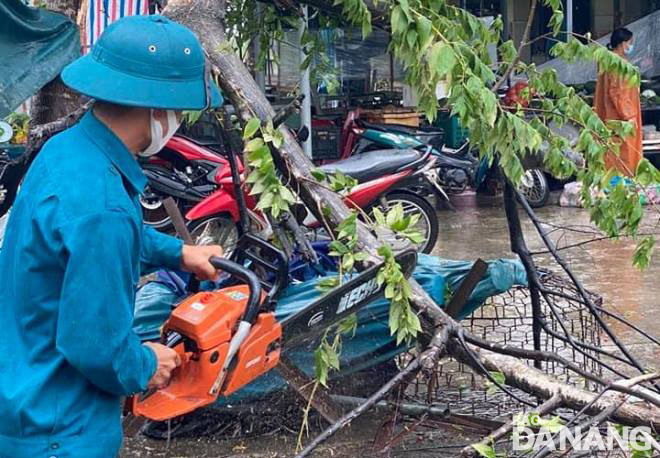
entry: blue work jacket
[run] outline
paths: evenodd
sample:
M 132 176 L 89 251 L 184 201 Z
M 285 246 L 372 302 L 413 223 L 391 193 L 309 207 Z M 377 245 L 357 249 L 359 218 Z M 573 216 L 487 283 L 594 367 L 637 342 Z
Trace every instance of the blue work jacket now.
M 11 213 L 0 257 L 0 448 L 0 457 L 85 457 L 116 457 L 121 446 L 120 397 L 144 390 L 157 367 L 153 350 L 142 345 L 132 328 L 135 293 L 140 276 L 155 267 L 180 268 L 182 242 L 144 226 L 138 197 L 147 182 L 136 160 L 115 134 L 89 111 L 78 124 L 50 139 L 30 167 Z

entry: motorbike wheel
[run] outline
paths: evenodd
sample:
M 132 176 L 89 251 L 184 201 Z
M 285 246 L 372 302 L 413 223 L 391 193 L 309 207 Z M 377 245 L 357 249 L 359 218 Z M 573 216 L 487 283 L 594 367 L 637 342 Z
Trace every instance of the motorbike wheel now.
M 227 215 L 215 215 L 192 221 L 189 225 L 189 230 L 192 238 L 196 245 L 220 245 L 223 249 L 225 257 L 229 257 L 236 247 L 240 234 L 237 224 Z
M 523 176 L 519 189 L 529 204 L 533 208 L 539 208 L 545 206 L 549 198 L 550 192 L 548 180 L 542 169 L 528 169 Z
M 172 225 L 171 220 L 163 204 L 163 200 L 162 196 L 152 191 L 148 184 L 143 194 L 139 198 L 142 209 L 144 223 L 160 230 L 169 229 Z M 178 206 L 178 199 L 174 199 Z
M 404 215 L 419 214 L 420 216 L 419 220 L 413 230 L 422 234 L 424 238 L 423 242 L 415 246 L 418 252 L 427 254 L 431 252 L 436 245 L 439 234 L 439 225 L 437 213 L 428 201 L 416 195 L 402 192 L 395 192 L 386 196 L 388 206 L 388 210 L 397 204 L 401 204 L 404 211 Z

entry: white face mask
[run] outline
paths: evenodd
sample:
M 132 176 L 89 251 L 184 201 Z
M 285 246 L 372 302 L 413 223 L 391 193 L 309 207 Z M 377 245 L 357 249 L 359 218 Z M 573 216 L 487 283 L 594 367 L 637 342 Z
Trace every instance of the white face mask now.
M 168 125 L 167 133 L 163 134 L 162 124 L 154 118 L 154 110 L 152 109 L 150 113 L 151 142 L 147 148 L 138 154 L 143 157 L 149 157 L 159 152 L 166 144 L 173 135 L 174 135 L 181 123 L 177 119 L 176 114 L 174 110 L 166 110 Z

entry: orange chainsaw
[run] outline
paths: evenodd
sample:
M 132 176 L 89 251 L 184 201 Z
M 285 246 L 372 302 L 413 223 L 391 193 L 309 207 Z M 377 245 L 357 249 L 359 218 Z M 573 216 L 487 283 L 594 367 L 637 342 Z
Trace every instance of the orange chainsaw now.
M 246 263 L 258 273 L 258 265 L 265 262 L 254 257 L 246 262 L 239 262 L 213 257 L 210 261 L 216 268 L 229 274 L 239 284 L 208 292 L 199 292 L 189 296 L 176 306 L 162 328 L 161 341 L 179 353 L 182 363 L 174 372 L 170 383 L 167 387 L 133 396 L 129 401 L 130 411 L 135 415 L 158 421 L 168 420 L 212 403 L 220 396 L 229 395 L 275 367 L 284 348 L 308 342 L 344 317 L 358 310 L 382 294 L 385 286 L 378 283 L 377 275 L 381 266 L 373 266 L 327 293 L 297 313 L 278 323 L 272 309 L 274 290 L 264 291 L 270 285 L 259 279 L 253 271 L 245 267 Z M 396 256 L 406 278 L 410 276 L 416 263 L 416 251 L 410 250 Z M 263 240 L 247 235 L 248 242 L 266 244 Z M 282 265 L 277 273 L 286 277 L 286 265 Z

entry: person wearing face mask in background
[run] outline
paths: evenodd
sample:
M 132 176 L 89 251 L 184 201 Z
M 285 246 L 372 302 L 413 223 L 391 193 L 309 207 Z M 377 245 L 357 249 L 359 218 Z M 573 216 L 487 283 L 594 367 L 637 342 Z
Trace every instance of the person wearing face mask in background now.
M 223 254 L 219 246 L 195 247 L 182 245 L 182 241 L 144 226 L 138 199 L 147 182 L 136 157 L 156 154 L 180 126 L 182 111 L 218 107 L 222 102 L 221 94 L 209 78 L 202 48 L 191 30 L 157 15 L 123 18 L 108 27 L 90 53 L 67 66 L 60 75 L 65 84 L 97 101 L 77 125 L 49 139 L 29 169 L 11 213 L 0 258 L 0 319 L 3 324 L 0 352 L 0 457 L 110 457 L 118 455 L 122 438 L 120 397 L 166 385 L 180 361 L 175 351 L 160 344 L 142 344 L 132 330 L 135 293 L 140 276 L 161 267 L 191 271 L 201 279 L 214 279 L 217 275 L 208 257 Z
M 605 165 L 607 169 L 615 169 L 624 176 L 633 176 L 642 157 L 642 126 L 640 96 L 640 88 L 616 74 L 608 72 L 599 72 L 594 101 L 594 109 L 603 121 L 614 120 L 631 121 L 634 127 L 633 134 L 622 140 L 618 157 L 612 152 L 607 153 L 605 159 Z M 616 54 L 623 58 L 631 55 L 634 48 L 633 32 L 625 28 L 620 28 L 613 32 L 610 39 L 609 49 Z

